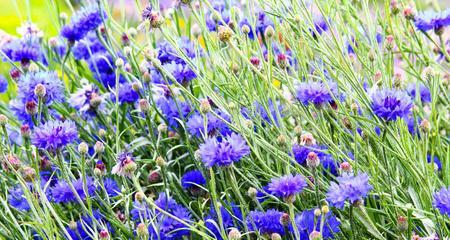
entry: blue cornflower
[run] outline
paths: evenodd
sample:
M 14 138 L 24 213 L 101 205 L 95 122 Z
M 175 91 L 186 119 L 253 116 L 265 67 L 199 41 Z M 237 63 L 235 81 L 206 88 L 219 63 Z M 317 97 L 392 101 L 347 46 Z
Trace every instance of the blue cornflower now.
M 83 116 L 85 115 L 92 116 L 105 111 L 105 102 L 103 98 L 100 94 L 98 89 L 92 84 L 84 83 L 86 84 L 82 84 L 82 88 L 78 89 L 75 93 L 71 94 L 69 101 L 70 106 L 74 108 Z
M 273 178 L 269 184 L 268 187 L 269 192 L 274 195 L 280 197 L 287 199 L 294 197 L 298 194 L 302 192 L 303 190 L 307 185 L 305 180 L 303 176 L 299 175 L 288 175 L 277 178 Z
M 438 13 L 433 11 L 434 10 L 429 10 L 418 14 L 415 17 L 415 19 L 414 23 L 417 28 L 418 29 L 422 31 L 427 31 L 431 30 L 440 31 L 445 27 L 449 25 L 450 25 L 450 8 L 447 8 L 447 9 L 443 11 Z
M 326 83 L 320 82 L 304 82 L 300 83 L 296 90 L 296 97 L 299 101 L 305 105 L 312 104 L 317 106 L 321 106 L 325 104 L 334 102 L 333 96 L 338 98 L 338 91 L 336 83 L 331 81 Z
M 40 126 L 34 130 L 34 134 L 32 136 L 32 142 L 36 147 L 50 151 L 56 151 L 56 150 L 64 147 L 78 138 L 78 134 L 76 126 L 74 122 L 69 120 L 64 121 L 66 122 L 56 121 L 49 121 L 43 125 Z
M 114 179 L 110 178 L 105 178 L 103 183 L 104 183 L 105 190 L 109 197 L 114 197 L 118 195 L 121 192 L 117 183 Z
M 184 64 L 185 62 L 179 55 L 176 50 L 172 47 L 170 43 L 166 41 L 162 41 L 158 43 L 157 44 L 158 58 L 161 62 L 163 65 L 171 62 L 182 63 Z M 189 39 L 189 38 L 182 36 L 178 41 L 178 46 L 187 57 L 192 59 L 196 57 L 197 57 L 194 44 Z M 200 52 L 201 56 L 202 52 Z
M 213 8 L 220 14 L 223 21 L 219 20 L 221 18 L 219 18 L 214 15 L 216 14 L 212 12 L 208 14 L 205 17 L 207 29 L 212 32 L 218 30 L 218 27 L 223 25 L 223 23 L 224 21 L 226 25 L 228 22 L 229 24 L 230 18 L 231 20 L 229 12 L 225 11 L 225 8 L 221 6 L 217 6 Z
M 231 133 L 231 131 L 228 127 L 226 123 L 211 113 L 207 113 L 207 131 L 209 136 L 211 136 L 219 133 L 223 135 L 227 135 Z M 202 137 L 202 135 L 205 132 L 204 119 L 199 113 L 195 113 L 190 116 L 186 124 L 188 129 L 189 133 L 197 137 Z M 218 115 L 228 122 L 230 121 L 229 115 L 219 110 L 217 112 Z
M 128 103 L 132 104 L 139 100 L 139 95 L 132 87 L 130 83 L 124 83 L 120 85 L 118 89 L 118 95 L 119 101 L 122 105 L 124 103 Z M 116 94 L 115 89 L 112 89 L 111 99 L 115 102 L 116 98 Z
M 66 203 L 75 201 L 76 199 L 74 194 L 70 188 L 68 183 L 67 182 L 63 180 L 59 180 L 50 190 L 51 200 L 57 203 Z
M 408 85 L 407 90 L 408 94 L 414 99 L 416 96 L 416 90 L 418 89 L 420 94 L 420 98 L 421 102 L 426 103 L 431 101 L 431 94 L 429 88 L 424 85 L 425 84 L 420 83 L 414 84 L 416 83 L 412 83 Z
M 92 55 L 88 62 L 89 69 L 93 72 L 95 78 L 107 88 L 114 87 L 116 83 L 115 62 L 110 54 L 106 52 L 98 52 Z M 121 74 L 119 77 L 119 82 L 121 83 L 125 81 L 125 79 Z
M 265 235 L 269 236 L 274 233 L 279 233 L 282 237 L 285 233 L 285 227 L 281 224 L 280 219 L 283 213 L 273 209 L 270 209 L 265 212 L 257 211 L 251 211 L 248 215 L 246 219 L 246 223 L 250 231 L 258 231 L 261 235 Z
M 177 100 L 177 103 L 173 98 L 169 97 L 161 97 L 156 100 L 156 104 L 161 111 L 162 113 L 165 117 L 167 121 L 169 126 L 173 128 L 177 128 L 179 125 L 178 120 L 182 120 L 184 118 L 189 114 L 190 110 L 190 109 L 189 105 L 185 102 L 184 102 Z
M 0 93 L 5 93 L 8 88 L 8 80 L 2 75 L 0 75 Z
M 295 217 L 295 223 L 300 233 L 300 239 L 308 239 L 311 232 L 315 231 L 319 231 L 324 239 L 328 239 L 333 238 L 336 233 L 340 232 L 340 223 L 331 211 L 325 214 L 325 217 L 322 232 L 320 228 L 322 220 L 324 216 L 323 212 L 318 218 L 314 214 L 314 209 L 310 210 L 306 210 L 301 213 Z M 292 226 L 288 227 L 293 232 Z
M 16 62 L 16 61 L 20 62 L 24 65 L 28 64 L 32 61 L 39 61 L 43 60 L 43 56 L 40 45 L 39 40 L 36 36 L 27 35 L 20 39 L 16 39 L 4 45 L 1 50 L 9 59 Z
M 78 180 L 73 181 L 73 185 L 78 195 L 82 200 L 86 199 L 86 195 L 90 196 L 91 198 L 94 194 L 96 189 L 96 187 L 94 183 L 94 179 L 91 177 L 86 177 L 86 179 L 87 195 L 83 188 L 83 180 L 82 178 L 76 179 Z
M 200 145 L 200 153 L 202 160 L 207 167 L 219 166 L 222 167 L 231 165 L 234 162 L 238 162 L 243 157 L 249 154 L 250 150 L 245 141 L 240 135 L 233 133 L 225 138 L 208 138 L 205 143 Z
M 450 187 L 447 188 L 443 187 L 440 191 L 436 192 L 433 196 L 433 206 L 439 210 L 441 214 L 445 214 L 448 216 L 450 216 Z
M 93 5 L 85 7 L 76 12 L 71 18 L 70 23 L 62 27 L 61 31 L 61 35 L 67 39 L 67 40 L 72 42 L 80 40 L 89 32 L 95 30 L 102 24 L 103 20 L 107 18 L 106 12 Z
M 395 120 L 398 118 L 403 118 L 408 116 L 413 104 L 411 99 L 405 92 L 396 90 L 386 89 L 382 89 L 384 90 L 379 90 L 373 93 L 372 98 L 372 109 L 377 116 L 387 121 Z
M 181 63 L 171 62 L 172 63 L 165 64 L 164 67 L 176 80 L 178 82 L 183 85 L 185 85 L 197 77 L 197 76 L 193 70 L 186 64 L 185 63 Z
M 95 34 L 91 33 L 89 33 L 86 37 L 81 40 L 77 42 L 76 42 L 72 49 L 73 54 L 75 59 L 79 60 L 83 59 L 87 60 L 88 59 L 93 55 L 97 53 L 99 53 L 106 52 L 106 48 L 104 46 L 100 41 Z
M 220 208 L 221 219 L 224 227 L 227 230 L 234 227 L 240 227 L 236 226 L 235 222 L 239 223 L 243 220 L 241 211 L 239 207 L 233 203 L 229 203 L 225 202 L 225 204 L 221 205 Z M 218 224 L 218 215 L 213 206 L 211 205 L 209 215 L 205 219 L 205 226 L 210 230 L 210 234 L 217 239 L 221 240 L 222 238 L 220 232 L 220 228 Z
M 54 102 L 63 102 L 65 99 L 64 91 L 65 91 L 64 85 L 55 72 L 40 71 L 38 72 L 31 72 L 24 75 L 19 79 L 18 84 L 18 94 L 17 98 L 24 102 L 30 101 L 32 100 L 38 103 L 38 98 L 34 92 L 36 85 L 41 84 L 45 86 L 46 92 L 44 99 L 45 104 L 50 104 Z
M 202 171 L 196 170 L 191 170 L 193 171 L 189 171 L 184 174 L 181 179 L 181 184 L 183 188 L 187 189 L 192 187 L 196 187 L 206 184 L 206 181 L 201 172 Z
M 349 201 L 350 203 L 354 203 L 365 198 L 372 187 L 369 183 L 369 177 L 365 172 L 356 176 L 351 175 L 347 175 L 343 176 L 337 178 L 338 183 L 332 182 L 327 193 L 327 201 L 331 203 L 332 206 L 336 206 L 338 208 L 343 208 L 345 201 Z
M 9 205 L 10 205 L 15 208 L 22 211 L 28 211 L 30 208 L 22 189 L 20 186 L 17 186 L 14 188 L 9 189 L 8 201 Z
M 315 30 L 316 30 L 319 35 L 328 30 L 328 26 L 324 18 L 322 17 L 316 17 L 313 21 Z M 315 32 L 312 30 L 310 30 L 313 37 L 317 37 Z

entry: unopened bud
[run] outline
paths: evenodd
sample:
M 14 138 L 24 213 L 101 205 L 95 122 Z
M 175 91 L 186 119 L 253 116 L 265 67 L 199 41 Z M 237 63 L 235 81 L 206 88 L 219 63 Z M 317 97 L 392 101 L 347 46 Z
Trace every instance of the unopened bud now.
M 282 238 L 280 234 L 276 233 L 272 233 L 271 236 L 271 240 L 281 240 Z
M 36 115 L 38 111 L 37 103 L 34 101 L 32 100 L 25 103 L 25 110 L 28 115 Z
M 4 114 L 0 114 L 0 126 L 4 126 L 8 123 L 8 119 Z
M 249 26 L 246 24 L 245 24 L 241 27 L 241 31 L 244 35 L 248 35 L 251 30 Z
M 397 0 L 391 0 L 390 4 L 391 12 L 393 15 L 397 15 L 400 11 L 400 9 L 399 9 Z
M 168 127 L 167 126 L 166 124 L 162 123 L 158 125 L 157 129 L 159 133 L 163 133 L 167 132 Z
M 301 126 L 296 126 L 294 129 L 294 133 L 297 137 L 301 137 L 302 133 L 302 131 L 303 131 Z
M 224 42 L 228 42 L 230 41 L 233 34 L 232 30 L 228 27 L 224 26 L 219 26 L 218 31 L 218 36 L 220 40 Z
M 67 13 L 63 12 L 61 12 L 59 16 L 59 17 L 62 21 L 66 21 L 68 18 L 68 17 Z
M 200 112 L 204 114 L 205 114 L 211 111 L 211 106 L 209 101 L 207 100 L 209 99 L 204 99 L 200 100 Z
M 28 124 L 25 124 L 21 126 L 20 130 L 22 137 L 27 138 L 29 138 L 31 134 L 30 128 Z
M 100 154 L 98 153 L 103 153 L 105 149 L 105 147 L 103 143 L 99 141 L 97 141 L 94 146 L 94 149 L 95 153 Z
M 156 183 L 160 181 L 161 180 L 161 176 L 160 176 L 159 172 L 155 171 L 153 171 L 148 175 L 148 179 L 149 183 Z
M 78 146 L 78 151 L 81 155 L 85 155 L 88 152 L 89 148 L 88 144 L 84 142 L 81 142 Z
M 280 216 L 280 221 L 281 225 L 285 226 L 289 226 L 288 225 L 290 221 L 290 217 L 288 213 L 282 213 L 281 218 Z
M 277 144 L 281 146 L 285 146 L 287 141 L 286 136 L 282 134 L 278 136 L 277 139 Z
M 387 35 L 385 41 L 386 39 L 385 44 L 385 48 L 390 51 L 391 50 L 393 49 L 394 45 L 394 37 L 391 35 Z
M 37 97 L 42 98 L 46 95 L 46 88 L 42 83 L 41 85 L 40 83 L 36 85 L 34 89 L 34 93 Z
M 421 130 L 425 133 L 428 133 L 429 132 L 431 128 L 431 124 L 427 119 L 423 119 L 420 124 L 419 126 Z
M 320 160 L 315 152 L 309 152 L 307 156 L 306 163 L 307 161 L 307 166 L 311 168 L 315 168 L 319 166 L 320 162 Z
M 136 232 L 138 237 L 142 237 L 142 239 L 147 239 L 145 238 L 149 235 L 148 228 L 144 223 L 139 223 L 137 227 L 137 228 Z
M 264 34 L 266 38 L 271 38 L 275 35 L 275 31 L 274 28 L 270 25 L 265 29 Z
M 397 219 L 397 226 L 400 232 L 401 230 L 402 232 L 408 230 L 408 221 L 407 217 L 403 216 L 398 216 Z
M 321 210 L 323 214 L 327 214 L 329 211 L 329 206 L 327 205 L 323 205 L 321 209 Z
M 99 238 L 103 240 L 109 239 L 109 234 L 107 230 L 104 229 L 100 231 L 99 234 Z
M 99 128 L 98 134 L 101 138 L 102 137 L 106 136 L 107 133 L 106 130 L 101 128 L 100 130 Z
M 52 48 L 54 48 L 58 45 L 58 41 L 56 37 L 51 37 L 48 41 L 48 45 Z
M 228 238 L 231 240 L 237 240 L 241 239 L 242 236 L 239 230 L 235 228 L 233 228 L 229 231 L 228 236 Z
M 147 99 L 140 99 L 139 102 L 139 107 L 141 111 L 145 113 L 149 111 L 150 109 L 150 105 Z
M 76 230 L 77 228 L 77 223 L 75 221 L 71 220 L 69 223 L 69 228 L 72 230 Z
M 33 72 L 35 72 L 39 71 L 39 67 L 36 63 L 32 62 L 28 67 L 28 71 Z
M 375 52 L 373 49 L 370 49 L 368 53 L 368 58 L 370 62 L 373 62 L 375 59 L 375 55 L 376 57 Z
M 115 65 L 115 66 L 119 68 L 123 68 L 123 67 L 125 63 L 123 59 L 122 58 L 118 58 L 117 60 L 116 58 Z
M 197 38 L 201 35 L 202 31 L 200 27 L 198 26 L 200 25 L 194 24 L 191 28 L 191 32 L 194 37 Z
M 145 196 L 145 194 L 141 191 L 139 191 L 135 193 L 135 200 L 139 202 L 142 202 L 144 200 Z
M 312 134 L 310 133 L 305 133 L 301 135 L 300 140 L 301 138 L 301 143 L 299 144 L 303 145 L 310 146 L 316 145 L 316 141 Z
M 309 239 L 312 240 L 321 240 L 322 238 L 322 234 L 319 232 L 315 230 L 311 232 L 309 236 Z
M 30 182 L 34 180 L 36 176 L 36 172 L 35 169 L 27 166 L 23 168 L 22 171 L 23 178 L 28 182 Z
M 414 20 L 415 14 L 413 9 L 409 6 L 408 6 L 404 8 L 403 13 L 404 17 L 409 20 Z
M 163 157 L 159 156 L 158 156 L 155 161 L 157 166 L 162 167 L 164 167 L 166 164 L 166 162 Z
M 346 162 L 344 162 L 340 164 L 340 169 L 344 172 L 348 172 L 346 173 L 352 172 L 352 165 L 351 167 L 350 163 Z
M 255 199 L 257 195 L 257 189 L 253 188 L 254 187 L 249 187 L 249 188 L 247 192 L 248 195 L 251 199 Z

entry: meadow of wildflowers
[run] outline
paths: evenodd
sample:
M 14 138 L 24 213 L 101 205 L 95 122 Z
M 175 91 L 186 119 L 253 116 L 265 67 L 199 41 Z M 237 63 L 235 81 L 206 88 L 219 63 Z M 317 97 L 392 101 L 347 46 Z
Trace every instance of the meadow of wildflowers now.
M 15 32 L 1 32 L 0 49 L 1 69 L 8 69 L 0 78 L 0 239 L 159 239 L 249 239 L 449 239 L 450 229 L 450 10 L 433 1 L 276 0 L 236 0 L 122 1 L 112 2 L 107 0 L 63 1 L 43 0 L 48 10 L 44 17 L 58 32 L 51 35 L 31 19 L 33 4 L 17 10 L 29 16 Z

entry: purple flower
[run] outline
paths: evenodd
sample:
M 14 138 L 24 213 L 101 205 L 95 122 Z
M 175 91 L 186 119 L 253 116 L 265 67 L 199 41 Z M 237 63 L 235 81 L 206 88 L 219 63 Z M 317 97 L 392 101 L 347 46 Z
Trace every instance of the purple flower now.
M 241 111 L 245 118 L 254 119 L 259 118 L 263 120 L 262 125 L 264 127 L 266 123 L 278 125 L 279 122 L 284 115 L 283 112 L 283 105 L 281 105 L 277 100 L 275 103 L 271 100 L 269 99 L 267 106 L 267 107 L 257 102 L 254 103 L 255 110 L 256 111 L 252 112 L 247 108 L 243 108 Z M 280 117 L 278 117 L 277 110 L 280 115 Z
M 338 183 L 332 182 L 327 193 L 327 201 L 331 203 L 332 206 L 336 206 L 338 208 L 343 208 L 345 201 L 350 201 L 348 202 L 353 203 L 366 197 L 368 193 L 373 187 L 369 184 L 369 177 L 365 172 L 356 176 L 348 175 L 342 176 L 337 178 Z
M 161 111 L 162 113 L 165 117 L 167 121 L 169 126 L 173 128 L 177 128 L 179 125 L 178 120 L 182 120 L 184 118 L 189 114 L 190 110 L 190 109 L 189 105 L 185 102 L 184 102 L 177 100 L 177 103 L 173 98 L 169 97 L 161 97 L 156 100 L 156 104 Z
M 431 100 L 431 94 L 429 89 L 425 85 L 421 83 L 417 83 L 417 84 L 412 83 L 408 85 L 407 90 L 408 94 L 414 99 L 416 96 L 416 90 L 419 90 L 420 96 L 420 100 L 424 103 L 430 102 Z
M 296 96 L 299 101 L 305 105 L 312 104 L 319 106 L 329 103 L 331 103 L 334 101 L 333 96 L 338 97 L 337 83 L 331 82 L 327 82 L 326 84 L 322 82 L 301 82 L 297 88 L 296 92 Z
M 288 198 L 294 197 L 297 194 L 301 193 L 306 186 L 306 182 L 303 176 L 299 175 L 287 175 L 279 178 L 273 178 L 269 184 L 268 186 L 268 190 L 274 195 L 279 197 Z
M 65 90 L 63 82 L 59 78 L 55 72 L 40 71 L 38 72 L 31 72 L 24 75 L 19 79 L 18 86 L 18 94 L 17 98 L 24 102 L 30 101 L 32 100 L 38 103 L 38 98 L 34 92 L 36 85 L 41 84 L 45 86 L 46 92 L 44 99 L 45 104 L 50 104 L 54 102 L 64 102 L 65 98 L 64 92 Z
M 82 115 L 86 114 L 89 116 L 94 116 L 98 113 L 105 112 L 105 102 L 103 98 L 100 94 L 98 89 L 92 84 L 86 84 L 82 84 L 82 88 L 78 89 L 75 93 L 71 94 L 71 96 L 68 102 L 74 108 Z
M 111 88 L 115 87 L 116 82 L 115 63 L 112 56 L 106 52 L 98 52 L 91 56 L 88 62 L 89 69 L 93 72 L 95 78 L 107 88 Z M 121 75 L 119 75 L 119 82 L 121 83 L 125 82 L 125 78 Z
M 209 136 L 211 136 L 219 133 L 223 135 L 227 135 L 231 133 L 231 131 L 228 127 L 226 123 L 211 113 L 207 113 L 207 120 L 206 129 Z M 186 124 L 188 130 L 191 135 L 198 137 L 202 137 L 202 135 L 205 132 L 204 119 L 199 113 L 194 113 L 196 114 L 191 115 Z M 217 111 L 218 115 L 228 122 L 230 121 L 229 117 L 230 116 L 221 111 Z
M 109 197 L 113 197 L 117 196 L 121 192 L 117 183 L 114 179 L 110 178 L 105 178 L 104 181 L 104 187 Z
M 309 146 L 304 146 L 296 144 L 293 144 L 292 149 L 293 155 L 297 163 L 306 166 L 306 160 L 309 153 L 312 152 L 316 153 L 324 169 L 328 171 L 332 174 L 335 175 L 338 173 L 337 168 L 337 163 L 332 156 L 332 155 L 326 153 L 327 148 L 324 146 L 317 145 Z
M 403 118 L 408 116 L 413 104 L 411 99 L 405 92 L 396 90 L 386 89 L 382 89 L 384 90 L 379 90 L 372 94 L 372 109 L 377 116 L 387 121 L 395 120 L 398 118 Z
M 8 201 L 9 205 L 10 205 L 15 208 L 22 211 L 28 211 L 30 208 L 22 189 L 20 186 L 17 186 L 14 188 L 9 189 Z
M 131 178 L 132 178 L 133 174 L 137 167 L 136 163 L 134 162 L 134 158 L 131 153 L 125 151 L 121 153 L 120 153 L 117 159 L 116 165 L 112 168 L 111 172 L 112 174 L 116 174 L 120 176 L 125 176 Z
M 438 171 L 442 170 L 442 164 L 438 157 L 439 156 L 434 156 L 433 161 L 430 154 L 427 154 L 427 161 L 428 163 L 432 163 L 435 167 L 436 170 Z
M 265 235 L 269 236 L 274 233 L 279 233 L 282 237 L 285 233 L 285 227 L 280 223 L 280 219 L 283 213 L 273 209 L 270 209 L 265 212 L 257 211 L 251 211 L 248 215 L 246 219 L 246 223 L 250 231 L 258 231 L 261 235 Z
M 202 160 L 207 167 L 219 166 L 222 167 L 231 165 L 234 162 L 238 162 L 243 157 L 249 154 L 250 150 L 245 141 L 240 135 L 233 133 L 225 138 L 208 138 L 205 143 L 200 145 L 200 152 Z
M 306 210 L 301 213 L 295 217 L 295 223 L 300 233 L 300 239 L 308 239 L 311 232 L 315 231 L 319 231 L 324 239 L 333 239 L 336 233 L 340 232 L 340 223 L 331 211 L 325 214 L 323 214 L 318 217 L 314 216 L 314 209 Z M 320 228 L 323 216 L 324 218 L 325 216 L 322 232 Z M 292 225 L 289 228 L 292 233 L 293 230 Z
M 196 170 L 191 170 L 193 171 L 189 171 L 184 174 L 181 179 L 181 184 L 184 189 L 194 188 L 198 188 L 199 186 L 207 184 L 206 183 L 206 181 L 201 172 L 202 171 Z
M 66 229 L 69 234 L 73 240 L 81 240 L 94 239 L 91 237 L 96 235 L 94 234 L 99 234 L 94 229 L 94 228 L 96 224 L 97 226 L 97 230 L 98 231 L 102 230 L 98 228 L 103 227 L 105 226 L 108 232 L 110 233 L 114 233 L 113 229 L 110 224 L 111 223 L 107 222 L 105 217 L 101 214 L 99 210 L 93 210 L 92 213 L 93 218 L 92 218 L 90 214 L 82 216 L 77 222 L 76 220 L 76 228 L 72 229 L 68 227 Z M 96 221 L 95 225 L 93 221 L 94 218 Z
M 130 83 L 129 83 L 120 84 L 120 85 L 118 89 L 118 98 L 120 103 L 122 104 L 127 103 L 132 104 L 138 101 L 139 97 L 138 93 L 133 89 Z M 116 94 L 115 89 L 113 89 L 110 91 L 114 94 L 111 94 L 111 99 L 112 99 L 114 103 L 116 99 Z
M 102 10 L 98 9 L 98 7 L 91 5 L 92 6 L 85 7 L 76 12 L 71 18 L 70 23 L 62 27 L 61 31 L 61 35 L 70 41 L 77 41 L 82 39 L 89 32 L 95 30 L 102 24 L 103 20 L 107 18 L 107 14 Z
M 8 88 L 8 80 L 2 75 L 0 75 L 0 93 L 5 93 Z
M 164 41 L 157 43 L 158 57 L 158 58 L 164 66 L 167 63 L 173 62 L 185 64 L 185 61 L 179 55 L 176 50 L 172 47 L 170 43 L 166 41 Z M 181 37 L 181 38 L 178 42 L 179 49 L 189 58 L 193 59 L 193 58 L 197 57 L 197 55 L 195 49 L 195 45 L 186 37 Z M 200 51 L 200 55 L 202 54 Z
M 36 147 L 50 151 L 55 151 L 64 147 L 78 138 L 78 134 L 77 129 L 74 122 L 67 120 L 65 122 L 57 121 L 49 121 L 43 125 L 40 125 L 39 128 L 36 128 L 32 137 L 32 142 Z
M 195 73 L 187 64 L 183 63 L 179 63 L 171 62 L 172 63 L 165 64 L 164 67 L 168 72 L 172 74 L 172 75 L 176 80 L 178 82 L 183 85 L 185 85 L 195 78 L 196 78 L 196 74 Z
M 74 194 L 70 188 L 68 183 L 62 180 L 59 180 L 50 190 L 51 200 L 57 203 L 66 203 L 75 201 L 76 199 Z
M 100 41 L 95 34 L 91 33 L 86 36 L 86 37 L 75 43 L 75 44 L 72 49 L 73 54 L 75 59 L 79 60 L 83 59 L 87 60 L 88 59 L 93 55 L 97 53 L 99 53 L 106 52 L 106 48 L 104 46 Z
M 10 60 L 15 61 L 21 62 L 22 64 L 26 65 L 32 61 L 39 61 L 43 60 L 43 55 L 41 51 L 41 47 L 38 38 L 31 35 L 27 35 L 20 39 L 15 39 L 8 43 L 3 46 L 1 50 Z M 4 61 L 7 59 L 3 59 Z
M 450 25 L 450 8 L 447 8 L 447 9 L 443 11 L 438 13 L 431 10 L 430 10 L 420 13 L 415 16 L 415 20 L 414 23 L 417 28 L 418 29 L 422 31 L 427 31 L 432 30 L 439 31 L 443 28 L 449 25 Z
M 441 214 L 445 214 L 448 216 L 450 216 L 450 187 L 447 188 L 443 187 L 440 191 L 436 192 L 433 196 L 433 206 L 439 210 Z

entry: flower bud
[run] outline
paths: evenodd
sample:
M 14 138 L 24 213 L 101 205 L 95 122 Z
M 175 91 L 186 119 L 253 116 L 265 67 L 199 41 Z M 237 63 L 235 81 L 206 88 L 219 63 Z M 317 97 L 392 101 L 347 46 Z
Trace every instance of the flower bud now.
M 306 163 L 307 161 L 307 166 L 311 168 L 315 168 L 319 166 L 320 164 L 320 160 L 315 152 L 309 152 L 307 156 Z
M 102 240 L 110 239 L 109 238 L 109 232 L 108 234 L 107 230 L 103 229 L 99 232 L 99 238 Z
M 76 229 L 77 231 L 77 223 L 75 221 L 71 220 L 69 223 L 69 227 L 70 229 L 75 231 Z
M 340 164 L 340 167 L 341 171 L 349 173 L 350 172 L 352 172 L 352 165 L 351 167 L 350 163 L 346 162 L 344 162 Z
M 132 27 L 127 30 L 128 35 L 132 36 L 130 37 L 135 37 L 137 34 L 137 30 L 134 28 Z
M 323 205 L 321 209 L 321 210 L 323 214 L 327 214 L 329 211 L 329 206 L 327 205 Z
M 21 74 L 21 72 L 16 68 L 12 68 L 9 73 L 11 78 L 14 80 L 18 80 L 20 78 Z
M 201 99 L 200 102 L 200 112 L 203 114 L 205 114 L 211 111 L 211 106 L 209 101 L 207 100 L 209 99 Z
M 280 68 L 285 69 L 288 65 L 287 56 L 285 54 L 281 53 L 277 55 L 277 62 Z
M 282 238 L 280 234 L 276 233 L 272 233 L 271 236 L 271 240 L 281 240 Z
M 103 153 L 105 149 L 104 144 L 102 142 L 98 141 L 97 141 L 94 146 L 94 149 L 95 153 L 100 154 L 98 153 Z
M 241 31 L 244 35 L 248 35 L 250 33 L 251 29 L 247 24 L 245 24 L 241 27 Z
M 409 20 L 414 20 L 415 14 L 413 9 L 409 6 L 408 6 L 404 8 L 403 13 L 404 17 Z
M 41 85 L 40 83 L 36 85 L 34 89 L 34 93 L 37 97 L 42 98 L 46 95 L 46 88 L 42 83 Z
M 0 114 L 0 126 L 6 126 L 7 122 L 8 124 L 8 119 L 4 114 Z
M 300 137 L 302 134 L 302 130 L 303 132 L 301 125 L 300 127 L 299 125 L 295 127 L 294 130 L 294 134 L 298 137 Z
M 90 99 L 90 103 L 89 101 L 91 107 L 95 109 L 96 108 L 101 105 L 102 101 L 103 101 L 102 97 L 98 96 L 94 96 Z
M 387 37 L 386 35 L 385 44 L 385 48 L 390 51 L 391 50 L 394 48 L 394 37 L 392 35 L 388 35 Z
M 107 133 L 106 130 L 101 128 L 100 130 L 99 128 L 98 134 L 101 138 L 102 137 L 106 136 Z
M 137 236 L 143 238 L 141 239 L 146 239 L 149 234 L 148 229 L 148 227 L 143 223 L 139 223 L 137 226 L 137 228 L 136 232 Z
M 277 144 L 280 146 L 285 146 L 287 142 L 286 136 L 282 134 L 278 136 L 277 139 Z
M 145 113 L 149 111 L 150 109 L 150 105 L 147 99 L 140 99 L 139 102 L 139 107 L 141 111 Z
M 150 24 L 152 28 L 158 28 L 164 23 L 164 19 L 160 14 L 159 12 L 152 12 L 151 15 L 152 15 L 151 17 Z
M 123 168 L 124 171 L 128 176 L 133 174 L 136 170 L 137 168 L 137 164 L 133 161 L 129 161 L 131 162 L 126 163 Z
M 166 162 L 163 157 L 159 156 L 158 156 L 155 161 L 157 166 L 161 167 L 161 168 L 165 166 L 166 164 Z
M 25 103 L 25 110 L 28 115 L 36 115 L 38 111 L 37 103 L 34 101 L 32 100 Z
M 142 88 L 142 84 L 140 82 L 136 81 L 132 83 L 132 88 L 137 94 Z
M 322 214 L 321 210 L 317 208 L 317 209 L 314 210 L 314 214 L 317 218 L 318 217 Z
M 419 127 L 424 133 L 428 133 L 429 132 L 431 128 L 431 124 L 427 119 L 423 119 L 420 124 Z
M 232 30 L 228 27 L 224 26 L 219 26 L 218 29 L 218 36 L 220 40 L 224 42 L 228 42 L 230 41 L 233 34 Z
M 39 66 L 33 62 L 28 66 L 28 71 L 32 72 L 36 72 L 39 71 Z
M 254 56 L 253 55 L 250 59 L 250 63 L 257 68 L 261 67 L 260 66 L 260 59 L 258 57 Z
M 345 128 L 350 129 L 352 129 L 352 124 L 349 118 L 347 117 L 343 117 L 342 122 Z
M 96 176 L 100 178 L 103 177 L 104 173 L 104 171 L 103 171 L 98 168 L 94 168 L 94 172 L 93 170 L 94 174 L 94 176 Z
M 89 147 L 87 143 L 83 142 L 81 142 L 78 146 L 78 152 L 82 155 L 88 154 L 87 153 L 89 149 Z
M 397 219 L 397 226 L 400 232 L 401 230 L 402 232 L 408 230 L 408 221 L 407 217 L 403 216 L 398 216 Z
M 399 9 L 397 0 L 391 0 L 390 5 L 391 12 L 393 15 L 397 15 L 400 11 L 400 9 Z
M 121 58 L 117 58 L 115 61 L 115 66 L 119 68 L 123 68 L 123 67 L 125 63 L 123 59 Z
M 52 48 L 54 48 L 58 45 L 58 41 L 56 37 L 51 37 L 48 41 L 48 45 Z
M 196 38 L 197 38 L 201 35 L 202 31 L 198 24 L 193 24 L 193 26 L 191 28 L 191 34 Z
M 21 126 L 20 130 L 22 137 L 27 138 L 29 138 L 31 136 L 31 132 L 30 128 L 28 124 L 25 124 Z
M 61 12 L 59 16 L 59 17 L 62 21 L 66 21 L 68 18 L 68 17 L 67 13 L 63 12 Z
M 160 176 L 159 172 L 155 171 L 153 171 L 148 175 L 148 179 L 149 183 L 156 183 L 160 181 L 161 180 L 161 176 Z
M 123 49 L 124 54 L 127 56 L 131 55 L 132 51 L 132 48 L 128 46 L 125 46 Z
M 139 191 L 135 193 L 135 200 L 139 202 L 142 202 L 144 200 L 145 196 L 145 194 L 141 191 Z
M 247 190 L 247 195 L 252 199 L 256 199 L 257 193 L 257 189 L 253 188 L 254 187 L 249 187 L 248 192 Z
M 167 132 L 168 127 L 167 126 L 166 124 L 162 123 L 158 125 L 157 129 L 159 133 L 163 133 Z
M 241 239 L 242 236 L 238 229 L 234 228 L 233 228 L 229 231 L 228 236 L 228 238 L 231 240 L 237 240 Z
M 301 135 L 300 140 L 301 140 L 300 144 L 302 145 L 311 146 L 316 145 L 316 141 L 312 134 L 310 133 L 305 133 Z
M 284 226 L 288 226 L 288 225 L 290 221 L 290 217 L 288 213 L 283 213 L 280 218 L 280 224 Z
M 34 180 L 36 176 L 36 172 L 35 169 L 27 166 L 23 168 L 22 171 L 23 178 L 28 182 L 30 182 Z
M 319 232 L 315 230 L 311 232 L 309 236 L 309 239 L 312 240 L 321 240 L 322 238 L 322 234 Z
M 435 73 L 433 69 L 434 68 L 428 67 L 426 67 L 425 69 L 424 67 L 423 74 L 427 79 L 430 79 L 434 77 Z
M 264 32 L 265 37 L 267 38 L 271 38 L 275 35 L 275 31 L 273 27 L 270 25 L 267 27 L 266 28 Z

